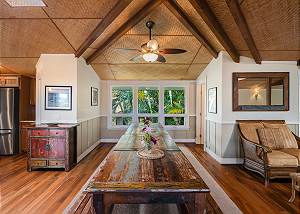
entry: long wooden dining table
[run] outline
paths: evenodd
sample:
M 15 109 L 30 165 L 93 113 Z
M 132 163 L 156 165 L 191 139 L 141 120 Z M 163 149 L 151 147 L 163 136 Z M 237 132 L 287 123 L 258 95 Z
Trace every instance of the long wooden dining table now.
M 147 159 L 142 159 L 137 156 L 137 151 L 142 148 L 141 140 L 143 124 L 132 124 L 128 129 L 105 159 L 100 166 L 99 170 L 94 176 L 85 190 L 92 194 L 93 204 L 96 213 L 110 213 L 113 209 L 114 204 L 137 204 L 160 203 L 175 203 L 181 213 L 204 213 L 207 206 L 206 198 L 209 193 L 209 189 L 190 163 L 174 142 L 168 133 L 160 124 L 152 124 L 153 135 L 160 139 L 155 147 L 163 151 L 165 155 L 163 158 L 153 160 Z

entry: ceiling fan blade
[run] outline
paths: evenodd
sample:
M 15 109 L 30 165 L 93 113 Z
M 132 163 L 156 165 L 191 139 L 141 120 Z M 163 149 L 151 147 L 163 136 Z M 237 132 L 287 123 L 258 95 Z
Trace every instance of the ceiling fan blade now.
M 141 45 L 142 50 L 148 51 L 146 50 L 148 50 L 147 43 L 145 43 Z
M 141 50 L 133 48 L 115 48 L 115 50 L 129 51 L 136 51 L 140 52 Z
M 136 62 L 143 59 L 143 56 L 141 55 L 137 55 L 139 56 L 136 56 L 130 59 L 129 61 L 131 61 Z
M 163 49 L 159 50 L 160 53 L 165 54 L 179 54 L 187 52 L 186 50 L 182 49 L 177 49 L 169 48 L 165 48 L 167 49 Z
M 166 61 L 165 57 L 160 54 L 158 54 L 158 57 L 156 61 L 163 63 L 167 62 Z

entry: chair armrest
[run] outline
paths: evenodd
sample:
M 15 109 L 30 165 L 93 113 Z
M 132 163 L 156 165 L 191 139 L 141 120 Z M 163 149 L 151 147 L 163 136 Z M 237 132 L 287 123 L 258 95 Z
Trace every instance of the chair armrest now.
M 244 153 L 245 157 L 254 161 L 262 164 L 267 162 L 266 161 L 267 153 L 272 152 L 272 149 L 266 146 L 258 144 L 245 138 L 239 129 L 241 143 L 242 141 Z
M 258 148 L 262 149 L 264 152 L 269 153 L 267 152 L 272 152 L 272 149 L 269 147 L 259 144 L 256 143 L 247 139 L 241 135 L 241 137 L 242 141 L 243 141 L 248 144 L 251 144 Z
M 292 133 L 294 136 L 297 142 L 298 146 L 299 149 L 300 147 L 300 137 L 299 137 L 295 134 L 292 132 Z

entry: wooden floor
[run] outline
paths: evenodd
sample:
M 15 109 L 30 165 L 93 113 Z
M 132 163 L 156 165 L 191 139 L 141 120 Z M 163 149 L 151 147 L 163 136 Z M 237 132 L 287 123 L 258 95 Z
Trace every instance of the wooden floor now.
M 68 173 L 61 171 L 36 171 L 29 173 L 26 170 L 26 155 L 20 155 L 13 157 L 0 157 L 0 213 L 20 214 L 27 213 L 61 213 L 64 209 L 71 201 L 113 146 L 110 144 L 102 144 L 97 148 Z M 291 185 L 289 180 L 277 180 L 271 183 L 270 188 L 264 188 L 263 179 L 255 174 L 245 170 L 242 167 L 234 165 L 221 165 L 210 156 L 204 152 L 201 146 L 188 144 L 187 146 L 199 161 L 206 169 L 224 190 L 227 194 L 237 205 L 243 213 L 259 214 L 262 213 L 300 213 L 300 197 L 298 196 L 293 204 L 286 202 L 290 196 L 290 191 Z
M 185 144 L 204 167 L 223 189 L 244 214 L 253 214 L 290 213 L 300 213 L 300 200 L 299 193 L 293 204 L 287 202 L 291 195 L 291 183 L 289 179 L 271 180 L 271 185 L 267 188 L 264 187 L 264 180 L 255 173 L 245 170 L 242 166 L 234 165 L 221 165 L 211 157 L 211 156 L 204 152 L 202 146 L 198 145 Z
M 26 170 L 26 154 L 10 157 L 0 157 L 0 213 L 3 214 L 7 213 L 11 214 L 36 213 L 61 213 L 74 197 L 95 170 L 111 149 L 113 145 L 111 144 L 103 144 L 98 147 L 85 158 L 74 168 L 70 172 L 58 171 L 34 171 L 29 174 Z

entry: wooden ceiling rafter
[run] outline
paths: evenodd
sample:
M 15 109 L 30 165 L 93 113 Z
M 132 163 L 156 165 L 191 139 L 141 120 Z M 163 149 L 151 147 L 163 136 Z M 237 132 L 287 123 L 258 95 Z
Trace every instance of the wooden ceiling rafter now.
M 86 59 L 87 63 L 89 64 L 94 60 L 108 47 L 112 45 L 112 43 L 113 43 L 119 39 L 135 25 L 141 21 L 144 18 L 152 11 L 160 5 L 164 0 L 157 0 L 155 1 L 149 1 L 147 4 L 128 20 L 115 32 L 108 38 L 104 41 L 102 45 L 100 45 L 95 52 Z
M 260 54 L 257 48 L 252 35 L 249 29 L 247 22 L 245 18 L 238 2 L 236 1 L 238 0 L 225 0 L 230 12 L 234 19 L 241 33 L 241 34 L 245 41 L 248 47 L 253 58 L 257 64 L 261 64 L 262 59 Z
M 76 58 L 77 57 L 80 57 L 87 49 L 107 28 L 118 16 L 132 1 L 133 0 L 123 0 L 121 1 L 120 1 L 115 5 L 105 17 L 96 27 L 89 35 L 84 42 L 83 42 L 75 53 Z
M 166 0 L 164 3 L 165 5 L 177 18 L 194 36 L 201 44 L 207 48 L 207 49 L 215 59 L 216 57 L 217 59 L 218 53 L 215 49 L 210 43 L 198 29 L 196 26 L 189 17 L 183 10 L 179 4 L 173 0 Z
M 229 54 L 233 60 L 233 61 L 238 63 L 240 60 L 240 55 L 238 51 L 233 44 L 231 40 L 226 33 L 223 28 L 221 24 L 220 24 L 212 10 L 208 4 L 206 0 L 200 0 L 202 1 L 196 0 L 188 0 L 197 12 L 202 18 L 203 20 L 214 34 L 217 38 L 221 44 Z

